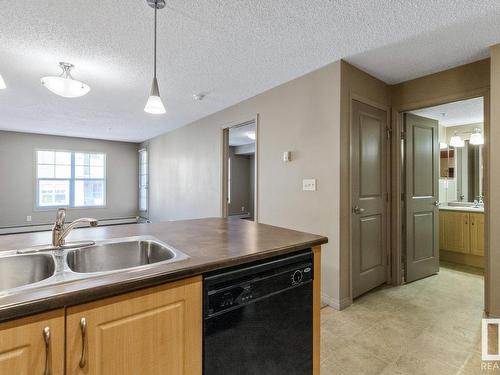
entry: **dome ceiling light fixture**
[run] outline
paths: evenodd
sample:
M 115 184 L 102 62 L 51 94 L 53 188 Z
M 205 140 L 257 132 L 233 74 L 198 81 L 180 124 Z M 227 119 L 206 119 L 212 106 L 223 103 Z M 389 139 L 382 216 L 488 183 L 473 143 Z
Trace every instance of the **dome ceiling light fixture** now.
M 41 82 L 47 89 L 56 94 L 63 97 L 70 98 L 80 97 L 86 94 L 90 91 L 90 87 L 86 84 L 73 78 L 70 71 L 74 66 L 73 64 L 65 62 L 60 62 L 59 65 L 62 70 L 61 76 L 47 76 L 41 78 Z
M 157 47 L 157 9 L 163 9 L 166 5 L 164 0 L 146 0 L 148 5 L 154 9 L 154 73 L 152 85 L 149 97 L 144 109 L 145 112 L 152 114 L 164 114 L 166 111 L 160 96 L 159 88 L 156 74 L 157 60 L 157 52 L 156 54 Z

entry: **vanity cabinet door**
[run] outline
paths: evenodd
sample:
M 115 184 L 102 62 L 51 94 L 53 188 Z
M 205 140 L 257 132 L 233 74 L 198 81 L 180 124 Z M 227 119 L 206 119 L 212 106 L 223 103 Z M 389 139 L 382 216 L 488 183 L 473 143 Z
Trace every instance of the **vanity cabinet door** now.
M 462 253 L 469 254 L 470 250 L 470 233 L 469 235 L 470 222 L 469 213 L 463 212 L 441 210 L 440 213 L 441 218 L 440 222 L 441 226 L 440 231 L 442 231 L 442 245 L 441 249 L 444 250 Z
M 47 313 L 40 314 L 3 323 L 0 323 L 0 374 L 27 375 L 37 374 L 64 375 L 64 310 L 60 309 Z
M 471 230 L 470 231 L 471 238 L 470 240 L 471 246 L 470 253 L 473 255 L 484 256 L 484 214 L 480 213 L 470 213 Z
M 106 375 L 155 375 L 160 374 L 179 375 L 190 374 L 197 375 L 202 373 L 202 281 L 200 276 L 101 300 L 67 309 L 67 374 Z

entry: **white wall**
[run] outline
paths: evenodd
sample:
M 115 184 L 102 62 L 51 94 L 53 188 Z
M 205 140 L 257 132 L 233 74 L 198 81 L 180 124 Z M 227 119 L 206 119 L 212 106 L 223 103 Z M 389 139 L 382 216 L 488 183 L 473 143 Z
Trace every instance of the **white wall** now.
M 148 141 L 150 153 L 150 218 L 154 221 L 205 217 L 221 215 L 221 205 L 222 127 L 239 121 L 243 122 L 253 119 L 257 113 L 259 120 L 258 193 L 258 222 L 325 235 L 329 237 L 329 243 L 323 247 L 322 264 L 323 268 L 322 287 L 329 300 L 339 301 L 339 238 L 340 156 L 340 61 L 325 67 L 270 90 L 203 119 Z M 314 192 L 302 192 L 302 178 L 316 178 L 318 191 Z M 282 151 L 292 151 L 293 159 L 289 164 L 282 161 Z
M 67 217 L 68 221 L 85 216 L 100 219 L 120 218 L 136 216 L 138 208 L 138 144 L 57 136 L 0 131 L 0 170 L 2 174 L 0 188 L 0 227 L 52 223 L 55 218 L 55 209 L 45 210 L 35 210 L 35 182 L 34 151 L 39 148 L 61 150 L 103 152 L 107 154 L 106 208 L 67 209 Z M 32 216 L 31 222 L 26 221 L 26 216 Z

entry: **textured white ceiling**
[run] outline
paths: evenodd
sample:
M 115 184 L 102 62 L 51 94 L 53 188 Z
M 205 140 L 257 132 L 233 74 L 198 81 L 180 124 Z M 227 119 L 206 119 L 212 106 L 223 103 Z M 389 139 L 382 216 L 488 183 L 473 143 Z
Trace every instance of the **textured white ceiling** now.
M 488 56 L 488 46 L 499 42 L 500 1 L 494 0 L 386 0 L 238 0 L 167 0 L 167 8 L 159 12 L 159 59 L 158 76 L 161 93 L 167 109 L 166 115 L 156 117 L 143 112 L 152 79 L 152 11 L 143 0 L 75 0 L 71 1 L 53 0 L 5 0 L 0 3 L 0 72 L 9 88 L 0 92 L 0 129 L 133 141 L 141 141 L 188 123 L 320 67 L 343 57 L 390 84 Z M 38 83 L 41 76 L 59 73 L 58 61 L 67 61 L 76 65 L 74 76 L 90 85 L 92 90 L 87 96 L 76 99 L 59 98 Z M 208 94 L 203 101 L 193 101 L 192 94 L 201 92 Z
M 437 106 L 417 110 L 410 112 L 417 115 L 434 119 L 439 121 L 439 124 L 446 127 L 470 124 L 481 123 L 484 121 L 483 110 L 483 97 L 449 103 Z

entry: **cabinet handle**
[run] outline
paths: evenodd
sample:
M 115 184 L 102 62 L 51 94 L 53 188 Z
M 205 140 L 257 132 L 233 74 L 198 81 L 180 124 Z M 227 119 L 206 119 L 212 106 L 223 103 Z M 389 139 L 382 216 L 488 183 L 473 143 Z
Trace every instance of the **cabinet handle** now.
M 44 375 L 50 375 L 49 361 L 50 353 L 50 337 L 51 339 L 50 329 L 47 325 L 43 330 L 43 337 L 45 345 L 45 368 L 43 374 Z
M 86 361 L 87 353 L 86 355 L 87 349 L 86 351 L 87 343 L 87 322 L 85 318 L 81 318 L 80 322 L 80 326 L 82 341 L 82 346 L 81 357 L 79 363 L 79 367 L 83 369 L 86 365 Z

